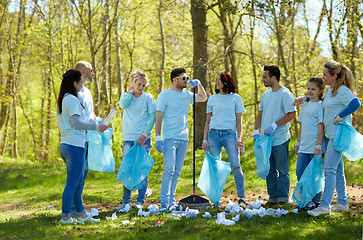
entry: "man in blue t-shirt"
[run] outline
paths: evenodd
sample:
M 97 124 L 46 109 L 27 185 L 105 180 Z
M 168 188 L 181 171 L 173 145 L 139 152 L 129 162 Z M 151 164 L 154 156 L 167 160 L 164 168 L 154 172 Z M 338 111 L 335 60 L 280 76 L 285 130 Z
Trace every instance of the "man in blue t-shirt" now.
M 289 172 L 289 143 L 291 135 L 289 131 L 290 125 L 290 121 L 296 117 L 296 108 L 292 104 L 294 100 L 294 97 L 291 92 L 280 84 L 280 69 L 276 66 L 265 66 L 262 78 L 262 81 L 266 87 L 270 87 L 271 89 L 264 93 L 261 98 L 259 111 L 256 120 L 254 134 L 253 133 L 254 142 L 260 135 L 258 129 L 261 129 L 262 137 L 264 134 L 273 136 L 272 148 L 270 160 L 270 170 L 266 178 L 267 188 L 269 199 L 265 206 L 272 206 L 278 203 L 283 204 L 289 202 L 289 189 L 290 185 Z
M 174 86 L 160 93 L 157 100 L 156 111 L 156 118 L 155 129 L 156 137 L 155 146 L 158 152 L 163 153 L 164 166 L 161 183 L 160 197 L 161 199 L 161 212 L 167 212 L 171 208 L 175 208 L 175 194 L 178 178 L 180 175 L 187 150 L 188 140 L 188 115 L 189 105 L 193 103 L 193 93 L 186 89 L 187 85 L 193 87 L 198 87 L 198 91 L 195 102 L 203 102 L 207 100 L 207 96 L 204 88 L 197 79 L 192 80 L 187 83 L 189 78 L 186 73 L 186 70 L 182 68 L 176 68 L 171 73 L 171 81 Z M 161 137 L 161 125 L 162 127 L 162 133 L 163 141 Z

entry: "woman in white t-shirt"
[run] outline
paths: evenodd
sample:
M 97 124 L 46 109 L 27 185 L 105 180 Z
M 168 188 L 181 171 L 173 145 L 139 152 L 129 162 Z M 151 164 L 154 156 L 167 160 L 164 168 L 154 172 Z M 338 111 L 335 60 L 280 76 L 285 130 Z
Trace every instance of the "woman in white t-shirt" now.
M 239 198 L 238 202 L 242 207 L 246 207 L 246 203 L 244 199 L 245 194 L 244 181 L 244 177 L 241 169 L 239 153 L 240 151 L 244 154 L 245 150 L 242 141 L 242 115 L 245 111 L 241 97 L 237 93 L 236 85 L 231 74 L 224 72 L 217 73 L 215 88 L 216 93 L 209 98 L 207 104 L 207 116 L 205 126 L 202 149 L 206 151 L 209 149 L 210 153 L 216 158 L 220 159 L 222 147 L 226 150 L 234 177 L 237 190 L 237 194 Z
M 66 184 L 62 196 L 62 217 L 60 221 L 61 224 L 72 224 L 76 222 L 70 217 L 71 213 L 71 207 L 72 201 L 74 201 L 78 216 L 78 221 L 94 223 L 99 221 L 99 219 L 94 219 L 86 213 L 82 200 L 82 182 L 85 163 L 85 145 L 86 137 L 85 130 L 97 130 L 101 132 L 106 130 L 107 126 L 103 124 L 85 122 L 86 120 L 84 108 L 77 97 L 77 94 L 83 86 L 81 73 L 77 70 L 72 69 L 64 73 L 57 102 L 58 107 L 57 112 L 58 122 L 61 135 L 61 138 L 59 150 L 62 158 L 66 164 L 67 172 L 67 177 Z
M 145 87 L 150 83 L 145 73 L 138 70 L 130 74 L 131 86 L 128 90 L 128 92 L 121 95 L 119 102 L 120 107 L 123 109 L 122 127 L 122 134 L 124 142 L 122 147 L 123 151 L 123 157 L 132 148 L 135 142 L 144 148 L 147 153 L 150 153 L 151 147 L 151 132 L 155 122 L 155 118 L 156 106 L 154 98 L 151 94 L 144 92 Z M 145 201 L 145 196 L 148 183 L 148 176 L 142 182 L 143 188 L 138 190 L 138 194 L 137 203 L 132 206 L 136 208 L 142 208 Z M 127 206 L 131 201 L 131 191 L 124 186 L 123 187 L 123 203 L 115 209 L 121 210 Z

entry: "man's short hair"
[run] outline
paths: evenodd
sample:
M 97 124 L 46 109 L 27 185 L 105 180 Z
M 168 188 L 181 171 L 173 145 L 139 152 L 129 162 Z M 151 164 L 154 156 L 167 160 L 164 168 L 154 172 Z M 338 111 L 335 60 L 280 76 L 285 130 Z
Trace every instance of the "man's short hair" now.
M 171 79 L 172 84 L 173 83 L 173 79 L 179 76 L 183 73 L 186 73 L 186 70 L 183 68 L 177 68 L 173 70 L 170 75 Z
M 269 72 L 269 76 L 270 78 L 274 76 L 275 76 L 276 80 L 279 81 L 280 79 L 280 71 L 278 67 L 274 65 L 270 66 L 264 66 L 264 71 L 268 71 Z

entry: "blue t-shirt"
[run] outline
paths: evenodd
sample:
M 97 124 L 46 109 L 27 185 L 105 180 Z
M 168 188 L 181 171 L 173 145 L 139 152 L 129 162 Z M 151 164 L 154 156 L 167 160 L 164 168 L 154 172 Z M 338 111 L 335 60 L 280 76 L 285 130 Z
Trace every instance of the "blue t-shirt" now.
M 137 140 L 144 130 L 148 122 L 149 114 L 155 113 L 156 109 L 156 105 L 153 97 L 151 94 L 143 92 L 141 96 L 137 98 L 133 95 L 129 93 L 123 93 L 120 99 L 120 103 L 125 97 L 132 97 L 131 101 L 127 108 L 123 109 L 122 128 L 122 134 L 124 141 L 132 141 Z
M 294 97 L 290 91 L 285 87 L 281 87 L 278 91 L 274 92 L 271 89 L 264 93 L 261 98 L 259 111 L 263 111 L 262 115 L 261 126 L 261 131 L 262 137 L 265 130 L 268 126 L 284 117 L 287 113 L 296 111 L 296 108 L 292 104 L 294 100 Z M 290 139 L 291 135 L 289 131 L 290 123 L 277 127 L 273 134 L 273 142 L 272 146 L 276 146 L 280 145 L 284 143 Z
M 87 122 L 95 123 L 94 122 L 94 115 L 93 117 L 94 108 L 92 95 L 90 90 L 84 86 L 83 86 L 78 93 L 78 98 L 83 106 L 85 110 L 86 119 L 88 120 Z
M 298 152 L 301 153 L 314 154 L 316 144 L 318 136 L 319 128 L 319 123 L 323 123 L 324 116 L 323 105 L 322 100 L 317 102 L 307 102 L 302 106 L 299 114 L 298 121 L 301 122 L 301 127 L 300 146 Z M 322 144 L 322 149 L 324 153 L 326 148 L 325 146 L 325 142 L 323 139 Z
M 211 96 L 208 100 L 206 113 L 212 113 L 209 129 L 225 130 L 230 129 L 236 131 L 236 113 L 244 113 L 245 111 L 241 96 L 237 94 L 233 93 L 223 95 L 218 93 Z
M 193 93 L 184 88 L 181 92 L 175 91 L 170 88 L 158 94 L 156 109 L 158 111 L 163 112 L 162 136 L 164 140 L 165 139 L 171 138 L 179 140 L 188 140 L 188 116 L 189 106 L 193 101 Z
M 74 115 L 80 116 L 80 121 L 85 121 L 86 119 L 85 111 L 80 102 L 78 98 L 71 94 L 67 93 L 64 97 L 62 101 L 62 113 L 57 115 L 61 135 L 61 139 L 60 143 L 63 143 L 79 147 L 85 147 L 86 135 L 84 130 L 78 130 L 74 128 L 71 121 L 71 117 Z
M 332 90 L 329 86 L 327 90 L 323 101 L 324 115 L 325 136 L 329 139 L 334 139 L 336 133 L 337 125 L 333 123 L 334 120 L 337 115 L 348 106 L 349 103 L 356 97 L 349 88 L 343 85 L 338 88 L 336 96 L 333 97 L 331 94 Z M 351 114 L 347 116 L 345 118 L 346 122 L 352 123 L 352 116 Z

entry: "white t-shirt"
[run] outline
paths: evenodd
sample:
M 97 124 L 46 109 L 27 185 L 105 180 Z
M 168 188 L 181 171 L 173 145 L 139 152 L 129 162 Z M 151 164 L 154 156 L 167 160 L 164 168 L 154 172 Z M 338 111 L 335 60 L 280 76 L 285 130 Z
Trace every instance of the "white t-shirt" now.
M 337 125 L 333 123 L 336 116 L 347 107 L 350 102 L 356 97 L 349 88 L 343 85 L 338 88 L 336 96 L 331 96 L 332 88 L 328 87 L 323 101 L 324 115 L 325 136 L 329 139 L 334 139 L 336 133 Z M 345 118 L 346 122 L 352 123 L 352 116 L 351 114 L 347 116 Z
M 85 110 L 86 117 L 88 120 L 88 122 L 94 123 L 94 115 L 93 117 L 94 108 L 92 95 L 90 90 L 84 86 L 83 86 L 78 93 L 78 97 Z
M 170 88 L 158 94 L 158 97 L 156 107 L 157 111 L 163 112 L 162 137 L 166 139 L 170 138 L 180 140 L 189 140 L 188 133 L 188 117 L 189 105 L 193 103 L 193 93 L 184 88 L 181 92 L 175 91 Z M 194 97 L 197 98 L 197 95 Z
M 225 130 L 230 129 L 236 131 L 236 113 L 244 113 L 245 111 L 242 99 L 240 95 L 233 93 L 223 95 L 218 93 L 211 96 L 208 100 L 206 113 L 212 113 L 209 129 Z
M 58 115 L 58 122 L 61 134 L 61 139 L 60 143 L 63 143 L 79 147 L 85 147 L 86 135 L 84 130 L 78 130 L 74 128 L 71 121 L 71 116 L 76 115 L 80 116 L 81 121 L 86 121 L 85 111 L 80 102 L 78 98 L 71 94 L 67 93 L 64 97 L 62 101 L 62 113 Z
M 323 123 L 324 115 L 322 100 L 317 102 L 307 102 L 302 106 L 299 114 L 298 121 L 301 122 L 301 129 L 300 146 L 298 152 L 301 153 L 314 154 L 316 144 L 318 136 L 319 127 L 319 123 Z M 325 152 L 325 143 L 323 140 L 322 145 L 323 152 Z
M 271 89 L 264 93 L 261 98 L 259 111 L 263 111 L 261 123 L 261 133 L 262 137 L 266 128 L 273 123 L 279 120 L 289 112 L 295 112 L 296 108 L 292 104 L 294 100 L 294 97 L 290 91 L 285 87 L 281 87 L 278 91 L 274 92 Z M 272 146 L 276 146 L 280 145 L 284 143 L 290 139 L 291 135 L 289 131 L 290 127 L 290 122 L 284 125 L 276 128 L 276 129 L 273 133 L 273 142 Z
M 132 95 L 132 99 L 128 107 L 123 110 L 122 127 L 122 134 L 124 141 L 132 141 L 137 140 L 144 130 L 148 122 L 148 118 L 150 113 L 155 113 L 156 109 L 156 105 L 153 97 L 151 94 L 143 92 L 141 96 L 137 98 L 131 94 Z M 128 93 L 123 93 L 123 95 L 130 94 Z M 122 98 L 121 95 L 120 102 Z

